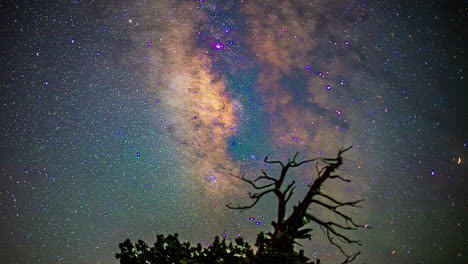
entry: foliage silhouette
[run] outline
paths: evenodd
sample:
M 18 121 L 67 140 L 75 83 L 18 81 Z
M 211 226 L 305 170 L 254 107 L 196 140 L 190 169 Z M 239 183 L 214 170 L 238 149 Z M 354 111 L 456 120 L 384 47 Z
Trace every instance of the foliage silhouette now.
M 157 240 L 153 247 L 149 247 L 140 239 L 134 246 L 129 239 L 119 245 L 121 252 L 116 254 L 116 258 L 120 260 L 120 263 L 133 264 L 147 263 L 170 264 L 174 263 L 195 264 L 222 263 L 245 264 L 256 263 L 252 261 L 254 254 L 249 244 L 240 237 L 235 239 L 235 245 L 231 242 L 227 245 L 225 238 L 221 239 L 216 235 L 214 242 L 205 248 L 198 243 L 196 247 L 191 246 L 189 242 L 180 243 L 178 239 L 178 234 L 165 236 L 161 235 L 157 235 Z
M 174 263 L 187 264 L 223 263 L 232 264 L 265 264 L 276 263 L 299 264 L 319 264 L 320 260 L 314 262 L 304 255 L 304 250 L 294 251 L 294 244 L 299 244 L 296 240 L 305 239 L 311 239 L 312 229 L 305 226 L 314 223 L 321 227 L 331 244 L 338 248 L 345 257 L 343 263 L 351 263 L 361 252 L 346 253 L 341 244 L 354 244 L 361 245 L 359 241 L 351 239 L 341 231 L 370 228 L 366 225 L 357 225 L 352 218 L 338 210 L 343 207 L 359 207 L 360 200 L 345 202 L 339 201 L 331 196 L 322 192 L 321 188 L 326 181 L 335 179 L 350 182 L 350 181 L 333 173 L 343 164 L 342 155 L 352 147 L 340 149 L 335 158 L 318 158 L 301 161 L 295 161 L 299 153 L 286 163 L 268 160 L 268 155 L 264 161 L 270 164 L 277 164 L 281 166 L 281 174 L 277 177 L 273 177 L 262 171 L 260 176 L 252 180 L 246 178 L 245 173 L 241 176 L 231 175 L 247 183 L 258 192 L 253 194 L 249 193 L 250 198 L 254 200 L 250 205 L 243 206 L 228 204 L 227 208 L 245 210 L 254 207 L 263 196 L 273 193 L 278 201 L 277 219 L 271 223 L 275 231 L 267 233 L 259 233 L 255 244 L 256 250 L 254 251 L 249 244 L 239 237 L 232 243 L 226 244 L 225 238 L 215 237 L 214 242 L 207 247 L 202 247 L 199 242 L 195 247 L 188 242 L 180 243 L 177 234 L 167 236 L 157 235 L 157 240 L 151 248 L 141 240 L 134 244 L 128 239 L 118 245 L 121 251 L 114 256 L 123 264 L 130 264 L 151 263 L 170 264 Z M 287 174 L 289 170 L 314 161 L 317 177 L 309 187 L 306 194 L 297 205 L 292 206 L 292 213 L 286 217 L 286 213 L 290 200 L 294 193 L 296 181 L 288 181 Z M 310 207 L 314 204 L 340 218 L 341 222 L 330 221 L 321 219 L 310 212 Z

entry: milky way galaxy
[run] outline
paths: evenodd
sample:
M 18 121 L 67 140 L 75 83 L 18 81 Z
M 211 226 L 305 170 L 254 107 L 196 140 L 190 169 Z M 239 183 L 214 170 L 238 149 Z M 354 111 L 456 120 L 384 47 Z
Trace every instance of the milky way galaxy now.
M 328 183 L 323 190 L 342 200 L 366 199 L 362 207 L 346 211 L 359 222 L 373 227 L 348 234 L 363 242 L 361 248 L 345 248 L 362 251 L 356 263 L 466 263 L 468 256 L 466 218 L 468 203 L 466 191 L 468 132 L 467 86 L 468 3 L 414 1 L 410 3 L 396 2 L 273 0 L 182 0 L 144 1 L 47 1 L 43 2 L 17 1 L 14 5 L 2 4 L 2 59 L 0 198 L 1 219 L 0 254 L 4 263 L 118 263 L 114 256 L 124 239 L 154 241 L 157 234 L 179 233 L 180 239 L 207 245 L 217 235 L 225 234 L 228 240 L 241 235 L 252 244 L 260 231 L 270 231 L 276 208 L 274 197 L 266 197 L 253 208 L 243 212 L 227 209 L 226 204 L 248 204 L 251 190 L 234 175 L 255 177 L 262 169 L 273 176 L 279 168 L 264 162 L 264 157 L 286 161 L 299 151 L 299 159 L 334 157 L 340 147 L 354 145 L 344 156 L 344 164 L 338 173 L 352 182 Z M 320 259 L 325 263 L 336 263 L 343 258 L 316 226 L 311 240 L 301 242 L 307 256 Z M 316 176 L 314 165 L 301 167 L 289 176 L 297 182 L 295 204 Z M 322 217 L 333 217 L 317 211 Z

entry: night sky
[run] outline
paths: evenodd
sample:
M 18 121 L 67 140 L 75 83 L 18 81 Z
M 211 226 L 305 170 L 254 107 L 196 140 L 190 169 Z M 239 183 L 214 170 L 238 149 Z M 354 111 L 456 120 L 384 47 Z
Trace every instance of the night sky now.
M 275 218 L 275 197 L 267 197 L 254 208 L 241 213 L 227 208 L 224 204 L 247 204 L 250 188 L 229 174 L 254 177 L 263 169 L 275 176 L 279 168 L 263 163 L 264 156 L 285 161 L 299 151 L 299 160 L 317 157 L 334 157 L 340 147 L 354 145 L 345 155 L 340 175 L 353 181 L 327 184 L 323 191 L 344 200 L 366 199 L 361 208 L 346 211 L 358 222 L 374 227 L 353 232 L 350 237 L 361 240 L 363 247 L 346 249 L 362 251 L 355 263 L 468 263 L 468 75 L 468 1 L 420 1 L 231 0 L 87 1 L 83 0 L 37 1 L 18 0 L 1 2 L 0 185 L 0 258 L 2 263 L 118 263 L 114 256 L 119 244 L 127 238 L 154 243 L 157 234 L 178 233 L 182 241 L 210 243 L 216 235 L 225 234 L 229 240 L 241 235 L 253 244 L 256 234 L 261 231 L 272 231 L 270 224 Z M 321 230 L 315 227 L 312 242 L 302 241 L 307 256 L 320 258 L 325 263 L 336 263 L 343 259 L 338 250 L 329 244 Z M 295 199 L 299 199 L 316 175 L 313 163 L 289 175 L 299 184 Z

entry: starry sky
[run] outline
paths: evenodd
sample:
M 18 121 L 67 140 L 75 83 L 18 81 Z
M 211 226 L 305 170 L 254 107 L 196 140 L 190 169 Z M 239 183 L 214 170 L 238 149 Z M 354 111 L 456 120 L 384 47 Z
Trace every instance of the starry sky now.
M 214 236 L 224 234 L 229 240 L 241 235 L 252 243 L 257 232 L 273 230 L 270 225 L 275 215 L 275 200 L 268 196 L 254 208 L 241 213 L 226 208 L 225 203 L 247 204 L 249 188 L 230 174 L 254 177 L 263 169 L 273 176 L 279 169 L 262 161 L 266 155 L 277 160 L 286 160 L 299 151 L 299 159 L 334 157 L 341 146 L 354 146 L 346 155 L 339 174 L 353 181 L 349 183 L 329 183 L 323 190 L 343 200 L 366 199 L 362 208 L 346 211 L 358 221 L 374 228 L 353 232 L 350 236 L 362 241 L 361 253 L 356 263 L 467 263 L 468 259 L 468 174 L 468 81 L 468 1 L 407 1 L 243 0 L 87 1 L 83 0 L 37 1 L 18 0 L 0 3 L 1 60 L 0 181 L 0 257 L 3 263 L 117 263 L 114 255 L 125 238 L 154 242 L 156 235 L 178 232 L 181 239 L 205 244 L 211 242 Z M 310 258 L 320 257 L 327 264 L 344 259 L 317 228 L 311 242 L 302 243 Z M 316 175 L 314 166 L 302 166 L 289 176 L 298 183 L 296 202 Z

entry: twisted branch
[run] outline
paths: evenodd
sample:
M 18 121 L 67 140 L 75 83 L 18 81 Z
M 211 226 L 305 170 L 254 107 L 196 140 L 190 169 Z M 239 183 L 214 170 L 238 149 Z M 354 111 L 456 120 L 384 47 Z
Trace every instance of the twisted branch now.
M 277 220 L 272 223 L 275 229 L 273 233 L 269 233 L 269 240 L 274 241 L 283 239 L 288 236 L 291 244 L 296 243 L 296 239 L 310 238 L 312 229 L 308 228 L 302 228 L 307 224 L 313 222 L 319 225 L 325 232 L 330 243 L 338 248 L 339 250 L 346 258 L 343 263 L 351 263 L 360 253 L 347 254 L 340 245 L 334 241 L 335 238 L 344 243 L 361 245 L 360 241 L 351 239 L 338 231 L 341 230 L 355 230 L 359 228 L 368 228 L 368 226 L 358 225 L 352 218 L 337 209 L 347 206 L 355 208 L 360 207 L 358 204 L 364 201 L 363 199 L 349 202 L 341 202 L 326 194 L 322 193 L 320 189 L 328 179 L 337 179 L 346 182 L 351 181 L 333 173 L 343 164 L 342 158 L 342 154 L 349 150 L 352 146 L 345 148 L 341 148 L 335 158 L 316 158 L 295 162 L 299 152 L 295 154 L 292 160 L 289 159 L 286 164 L 280 161 L 274 160 L 269 160 L 267 155 L 264 160 L 267 164 L 278 164 L 282 167 L 281 174 L 277 178 L 269 176 L 265 171 L 261 171 L 262 174 L 255 179 L 251 180 L 245 178 L 245 173 L 241 176 L 231 175 L 246 182 L 255 189 L 264 191 L 252 194 L 249 193 L 249 197 L 255 201 L 251 204 L 246 206 L 239 206 L 225 205 L 231 209 L 239 209 L 244 210 L 254 207 L 262 197 L 270 193 L 274 193 L 278 201 L 278 213 Z M 283 185 L 285 181 L 288 170 L 316 160 L 315 168 L 317 177 L 309 187 L 308 191 L 304 197 L 297 206 L 293 206 L 293 210 L 290 216 L 286 218 L 286 209 L 289 202 L 294 193 L 296 181 L 292 180 L 283 191 Z M 311 204 L 316 204 L 334 213 L 344 220 L 345 224 L 341 224 L 330 221 L 323 221 L 307 212 Z M 265 180 L 271 182 L 264 185 L 258 185 L 255 183 L 261 180 Z M 324 197 L 326 201 L 314 199 L 315 196 Z M 322 163 L 326 165 L 322 167 L 318 165 Z

